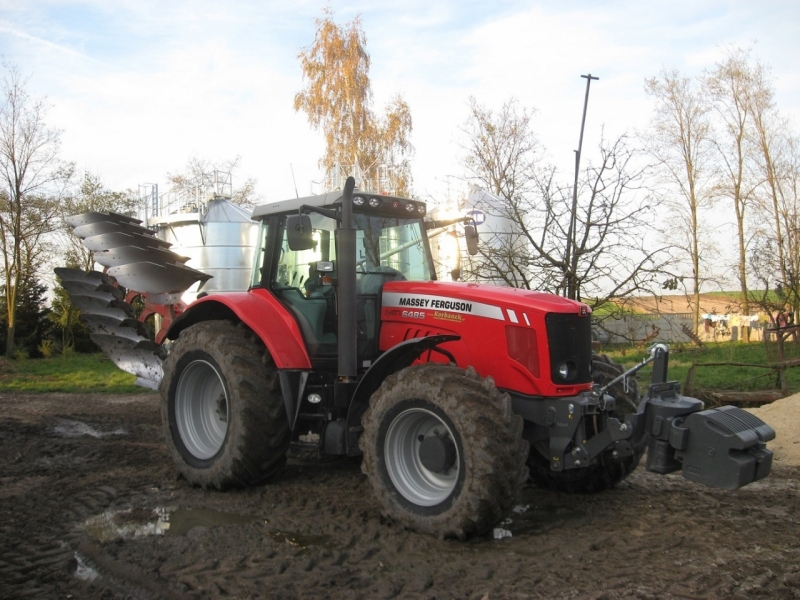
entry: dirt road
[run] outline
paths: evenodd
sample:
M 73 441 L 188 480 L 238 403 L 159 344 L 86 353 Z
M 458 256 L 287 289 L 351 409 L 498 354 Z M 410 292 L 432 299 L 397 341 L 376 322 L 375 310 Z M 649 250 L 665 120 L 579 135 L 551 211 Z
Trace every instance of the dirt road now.
M 220 493 L 192 488 L 175 477 L 161 439 L 157 394 L 127 396 L 73 395 L 1 396 L 0 401 L 0 598 L 477 598 L 653 598 L 800 598 L 800 468 L 777 465 L 769 478 L 732 493 L 696 486 L 675 475 L 660 477 L 640 469 L 613 491 L 591 496 L 577 496 L 526 488 L 511 521 L 503 525 L 514 537 L 497 540 L 489 536 L 463 542 L 442 540 L 402 530 L 383 519 L 356 461 L 315 462 L 290 461 L 288 468 L 269 484 L 248 490 Z

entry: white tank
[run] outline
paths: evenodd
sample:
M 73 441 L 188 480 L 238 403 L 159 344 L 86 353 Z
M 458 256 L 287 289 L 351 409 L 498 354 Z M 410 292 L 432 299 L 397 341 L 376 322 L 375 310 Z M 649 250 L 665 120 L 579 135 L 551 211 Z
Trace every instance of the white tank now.
M 178 212 L 148 218 L 148 225 L 155 228 L 160 239 L 173 244 L 170 250 L 189 259 L 185 264 L 212 276 L 203 286 L 199 281 L 193 285 L 183 294 L 182 299 L 187 304 L 195 300 L 199 292 L 212 293 L 247 290 L 250 280 L 254 249 L 256 244 L 258 225 L 250 219 L 249 212 L 225 198 L 216 197 L 193 205 L 188 205 Z
M 510 207 L 505 200 L 491 193 L 476 187 L 471 187 L 469 195 L 464 204 L 465 214 L 475 218 L 481 243 L 491 248 L 503 251 L 493 258 L 502 266 L 502 256 L 509 251 L 516 251 L 523 255 L 529 252 L 527 241 L 523 235 L 521 228 L 517 222 L 510 218 Z M 497 285 L 508 285 L 505 281 L 497 275 L 494 268 L 480 273 L 481 280 Z

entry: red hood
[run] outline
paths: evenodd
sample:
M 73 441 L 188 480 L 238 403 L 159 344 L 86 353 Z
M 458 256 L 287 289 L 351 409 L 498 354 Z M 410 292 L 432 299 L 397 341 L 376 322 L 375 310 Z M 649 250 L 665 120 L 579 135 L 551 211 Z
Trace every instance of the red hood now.
M 553 312 L 586 315 L 591 314 L 591 309 L 585 304 L 548 293 L 522 289 L 484 284 L 457 282 L 441 282 L 437 281 L 427 282 L 397 281 L 384 284 L 383 293 L 403 293 L 434 297 L 441 300 L 454 299 L 470 302 L 479 302 L 483 304 L 507 308 L 511 308 L 544 314 Z M 437 308 L 429 305 L 422 308 Z

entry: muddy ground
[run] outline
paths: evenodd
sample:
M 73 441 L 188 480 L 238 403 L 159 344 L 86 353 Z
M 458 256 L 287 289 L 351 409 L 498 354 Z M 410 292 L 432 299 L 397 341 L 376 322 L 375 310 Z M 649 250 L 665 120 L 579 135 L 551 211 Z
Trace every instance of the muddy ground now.
M 194 489 L 175 477 L 161 439 L 157 394 L 125 396 L 79 395 L 3 395 L 0 399 L 0 598 L 498 598 L 800 598 L 800 468 L 777 464 L 771 477 L 732 493 L 690 484 L 677 475 L 657 476 L 640 469 L 612 491 L 596 495 L 571 495 L 526 488 L 517 511 L 504 526 L 514 537 L 496 540 L 491 535 L 462 542 L 441 540 L 403 530 L 383 519 L 356 461 L 313 462 L 293 460 L 277 479 L 258 488 L 222 493 Z

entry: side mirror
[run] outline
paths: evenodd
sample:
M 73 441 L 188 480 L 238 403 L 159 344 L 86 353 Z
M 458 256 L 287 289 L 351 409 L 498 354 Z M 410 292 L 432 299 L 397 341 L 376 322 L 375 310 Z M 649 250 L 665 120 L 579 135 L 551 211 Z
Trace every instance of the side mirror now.
M 478 233 L 476 227 L 472 225 L 465 225 L 464 228 L 467 247 L 468 254 L 473 256 L 478 253 Z
M 292 215 L 287 218 L 286 226 L 289 249 L 293 251 L 299 251 L 311 249 L 314 245 L 313 234 L 310 215 Z

